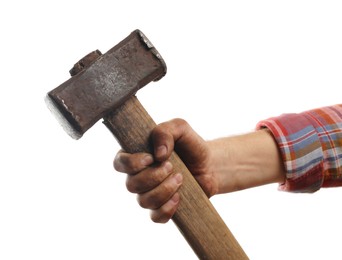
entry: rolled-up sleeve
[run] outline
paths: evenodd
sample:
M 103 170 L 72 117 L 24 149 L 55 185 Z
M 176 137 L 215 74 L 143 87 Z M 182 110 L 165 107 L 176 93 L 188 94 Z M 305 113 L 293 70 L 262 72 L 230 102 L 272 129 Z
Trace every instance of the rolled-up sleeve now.
M 257 124 L 257 129 L 268 128 L 272 133 L 277 143 L 280 150 L 286 171 L 286 181 L 278 187 L 280 190 L 292 192 L 314 192 L 318 190 L 322 187 L 331 187 L 342 186 L 342 104 L 310 110 L 297 114 L 285 114 L 262 121 Z

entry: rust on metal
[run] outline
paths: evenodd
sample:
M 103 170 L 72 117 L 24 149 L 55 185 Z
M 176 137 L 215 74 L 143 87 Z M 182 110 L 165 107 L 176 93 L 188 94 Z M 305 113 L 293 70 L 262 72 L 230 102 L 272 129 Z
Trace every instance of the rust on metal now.
M 67 121 L 78 137 L 82 136 L 87 130 L 108 112 L 123 104 L 127 99 L 133 95 L 141 88 L 150 82 L 158 80 L 166 74 L 166 67 L 165 63 L 160 55 L 144 34 L 137 29 L 126 38 L 103 55 L 98 51 L 94 51 L 78 62 L 70 72 L 74 76 L 47 94 L 51 104 L 52 103 Z
M 74 76 L 91 65 L 94 61 L 102 55 L 102 53 L 98 50 L 96 50 L 88 54 L 76 63 L 73 67 L 69 72 L 71 76 Z
M 104 123 L 113 134 L 123 149 L 130 153 L 139 152 L 153 152 L 150 140 L 150 134 L 156 124 L 134 95 L 138 90 L 150 82 L 158 80 L 166 74 L 166 66 L 161 56 L 151 43 L 141 31 L 137 30 L 102 56 L 99 51 L 92 52 L 76 63 L 70 72 L 73 77 L 48 93 L 47 100 L 52 108 L 56 111 L 61 121 L 65 121 L 64 125 L 69 134 L 75 138 L 80 138 L 84 132 L 103 116 Z M 248 258 L 195 179 L 177 155 L 173 153 L 169 159 L 174 167 L 174 172 L 179 172 L 183 174 L 184 181 L 182 186 L 179 190 L 182 199 L 173 220 L 198 257 L 202 259 L 236 259 L 243 260 Z

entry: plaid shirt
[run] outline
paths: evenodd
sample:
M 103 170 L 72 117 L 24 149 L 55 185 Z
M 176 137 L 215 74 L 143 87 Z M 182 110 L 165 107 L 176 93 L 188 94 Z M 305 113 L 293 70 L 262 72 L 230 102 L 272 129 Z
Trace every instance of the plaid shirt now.
M 342 104 L 333 106 L 315 109 L 298 114 L 286 114 L 258 122 L 257 129 L 266 127 L 272 132 L 281 152 L 286 171 L 286 179 L 285 183 L 280 185 L 279 189 L 284 191 L 297 192 L 314 192 L 318 190 L 322 187 L 331 187 L 342 186 Z

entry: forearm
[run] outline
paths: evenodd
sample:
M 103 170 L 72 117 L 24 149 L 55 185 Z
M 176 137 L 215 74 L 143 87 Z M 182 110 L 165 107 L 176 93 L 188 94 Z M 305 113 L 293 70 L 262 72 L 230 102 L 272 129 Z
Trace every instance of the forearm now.
M 273 183 L 283 183 L 285 180 L 285 172 L 281 156 L 276 143 L 271 133 L 265 129 L 246 134 L 218 139 L 208 142 L 212 156 L 213 166 L 213 172 L 218 184 L 218 194 L 230 192 L 263 185 Z

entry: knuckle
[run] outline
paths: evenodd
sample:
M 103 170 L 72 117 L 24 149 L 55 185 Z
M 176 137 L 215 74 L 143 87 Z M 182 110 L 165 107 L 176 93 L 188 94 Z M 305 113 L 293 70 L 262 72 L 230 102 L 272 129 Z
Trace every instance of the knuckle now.
M 136 173 L 140 171 L 141 169 L 140 164 L 135 160 L 128 160 L 126 165 L 127 169 L 129 172 L 130 173 Z
M 160 194 L 142 194 L 137 196 L 137 200 L 139 205 L 143 208 L 155 210 L 161 207 L 163 202 L 162 197 Z
M 140 194 L 145 193 L 151 191 L 161 185 L 166 178 L 170 174 L 165 166 L 158 166 L 160 167 L 155 167 L 146 169 L 136 174 L 132 175 L 128 175 L 126 179 L 126 186 L 127 190 L 133 193 L 138 193 Z M 152 192 L 150 196 L 160 196 L 157 194 L 155 194 L 159 191 L 157 190 L 153 192 Z
M 132 177 L 128 176 L 126 180 L 126 187 L 129 192 L 133 193 L 137 193 L 137 184 L 133 181 Z
M 176 192 L 178 188 L 178 185 L 170 178 L 169 178 L 157 186 L 156 188 L 144 193 L 142 193 L 137 196 L 137 200 L 139 205 L 144 208 L 153 209 L 158 209 L 162 207 Z M 138 185 L 134 182 L 128 181 L 129 185 L 129 189 L 134 192 L 137 193 Z M 164 209 L 160 209 L 165 211 L 166 209 L 165 207 Z M 165 212 L 168 213 L 168 211 Z
M 162 204 L 162 202 L 159 197 L 155 197 L 155 198 L 149 200 L 147 204 L 146 202 L 146 206 L 148 206 L 148 208 L 153 209 L 158 209 Z
M 170 131 L 174 133 L 175 129 L 181 128 L 189 126 L 188 122 L 184 119 L 180 118 L 174 118 L 174 119 L 162 123 L 156 126 L 156 127 L 154 130 L 154 134 L 157 135 L 165 135 L 170 133 Z
M 174 166 L 168 162 L 167 162 L 162 165 L 154 169 L 154 170 L 150 172 L 149 176 L 148 177 L 150 178 L 146 178 L 146 181 L 149 181 L 151 185 L 158 184 L 156 185 L 160 185 L 172 172 L 172 167 Z
M 185 120 L 181 118 L 176 118 L 172 120 L 176 126 L 187 126 L 188 124 L 189 123 Z
M 129 174 L 133 174 L 138 172 L 142 169 L 140 161 L 141 161 L 139 156 L 140 155 L 118 153 L 114 160 L 114 167 L 117 171 Z
M 168 201 L 158 209 L 152 211 L 151 214 L 151 218 L 153 222 L 160 223 L 165 223 L 169 221 L 173 216 L 177 209 L 177 204 L 171 201 Z
M 181 133 L 188 129 L 189 129 L 190 126 L 188 122 L 185 120 L 181 118 L 176 118 L 171 121 L 172 122 L 172 126 L 173 132 L 180 134 Z
M 115 170 L 119 172 L 123 172 L 124 170 L 122 159 L 122 155 L 119 151 L 119 154 L 118 152 L 114 159 L 113 165 Z
M 168 221 L 172 216 L 164 215 L 163 214 L 158 212 L 159 213 L 153 214 L 151 214 L 151 220 L 155 223 L 167 223 Z
M 145 208 L 147 208 L 145 205 L 144 201 L 141 197 L 143 196 L 138 195 L 137 198 L 136 197 L 138 203 L 140 207 Z
M 175 127 L 180 134 L 182 133 L 183 134 L 190 130 L 191 128 L 189 124 L 186 120 L 180 118 L 176 118 L 178 119 L 175 119 Z
M 159 215 L 155 214 L 152 213 L 151 216 L 151 220 L 155 223 L 163 223 L 165 222 L 161 221 L 161 217 Z
M 167 196 L 169 197 L 173 194 L 175 193 L 177 187 L 175 187 L 175 184 L 173 182 L 169 181 L 165 181 L 163 187 L 163 191 L 164 189 L 165 194 L 169 195 Z
M 174 212 L 173 208 L 169 208 L 165 209 L 162 207 L 160 211 L 160 221 L 164 223 L 168 221 L 173 216 L 173 212 Z
M 154 207 L 152 202 L 151 204 L 151 201 L 144 196 L 140 195 L 137 196 L 137 201 L 140 207 L 147 209 L 155 209 L 155 205 Z

